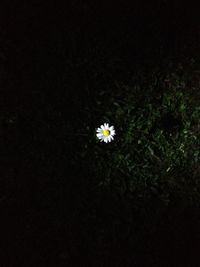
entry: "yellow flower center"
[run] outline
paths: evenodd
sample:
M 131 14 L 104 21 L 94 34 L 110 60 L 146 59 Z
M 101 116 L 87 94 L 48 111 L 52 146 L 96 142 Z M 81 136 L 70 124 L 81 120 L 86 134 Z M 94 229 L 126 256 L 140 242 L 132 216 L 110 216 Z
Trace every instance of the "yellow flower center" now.
M 107 137 L 108 136 L 110 135 L 110 131 L 106 129 L 106 130 L 103 131 L 103 135 Z

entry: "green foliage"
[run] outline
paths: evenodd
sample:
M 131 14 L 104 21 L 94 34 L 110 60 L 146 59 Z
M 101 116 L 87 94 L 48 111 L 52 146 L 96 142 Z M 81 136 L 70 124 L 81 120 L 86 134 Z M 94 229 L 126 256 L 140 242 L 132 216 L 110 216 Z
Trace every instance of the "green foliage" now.
M 98 96 L 96 113 L 96 117 L 101 119 L 100 123 L 107 122 L 115 126 L 117 135 L 114 141 L 108 144 L 100 143 L 94 137 L 90 142 L 90 149 L 85 149 L 82 154 L 83 161 L 87 159 L 92 170 L 99 188 L 106 188 L 115 194 L 119 196 L 125 195 L 147 201 L 155 197 L 165 205 L 169 205 L 173 201 L 184 201 L 188 205 L 199 205 L 199 176 L 198 171 L 200 160 L 199 154 L 200 142 L 199 122 L 200 114 L 200 107 L 191 100 L 191 96 L 185 91 L 186 85 L 183 79 L 176 74 L 169 76 L 168 79 L 170 86 L 165 84 L 165 77 L 159 77 L 154 73 L 149 81 L 142 84 L 126 85 L 115 82 L 115 89 L 107 94 L 103 91 Z

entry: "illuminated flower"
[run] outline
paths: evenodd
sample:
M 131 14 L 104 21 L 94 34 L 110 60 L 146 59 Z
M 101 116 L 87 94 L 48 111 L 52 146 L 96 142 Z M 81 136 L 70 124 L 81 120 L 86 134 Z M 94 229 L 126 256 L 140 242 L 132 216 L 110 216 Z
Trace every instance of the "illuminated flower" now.
M 108 123 L 104 123 L 104 125 L 101 125 L 100 128 L 98 128 L 96 132 L 97 132 L 96 135 L 101 142 L 103 141 L 107 143 L 112 141 L 113 139 L 114 141 L 114 137 L 113 137 L 116 133 L 115 134 L 114 126 L 109 126 L 109 124 Z

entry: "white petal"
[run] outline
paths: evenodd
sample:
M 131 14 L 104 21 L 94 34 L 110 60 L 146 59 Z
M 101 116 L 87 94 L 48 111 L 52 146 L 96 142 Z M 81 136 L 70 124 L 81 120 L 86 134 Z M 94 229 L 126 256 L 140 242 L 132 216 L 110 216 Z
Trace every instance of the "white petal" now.
M 113 131 L 112 129 L 111 134 L 111 135 L 115 135 L 116 134 L 114 129 Z
M 99 133 L 95 135 L 98 137 L 102 137 L 103 136 L 102 133 Z
M 110 131 L 114 130 L 114 127 L 112 126 L 110 127 L 109 128 Z
M 114 140 L 114 137 L 112 136 L 110 136 L 111 140 Z
M 101 129 L 104 130 L 105 129 L 103 125 L 101 125 Z
M 104 142 L 106 142 L 107 144 L 108 141 L 107 137 L 106 139 L 105 137 Z

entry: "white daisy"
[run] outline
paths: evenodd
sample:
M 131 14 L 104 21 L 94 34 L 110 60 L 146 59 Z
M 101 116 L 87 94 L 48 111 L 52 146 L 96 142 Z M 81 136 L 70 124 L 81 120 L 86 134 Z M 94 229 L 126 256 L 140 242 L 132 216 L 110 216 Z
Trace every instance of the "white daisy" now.
M 97 128 L 97 133 L 96 135 L 101 142 L 103 141 L 107 143 L 112 141 L 113 139 L 114 141 L 114 137 L 112 136 L 116 135 L 114 128 L 114 126 L 110 126 L 110 128 L 108 123 L 104 123 L 104 125 L 101 125 L 100 128 Z

